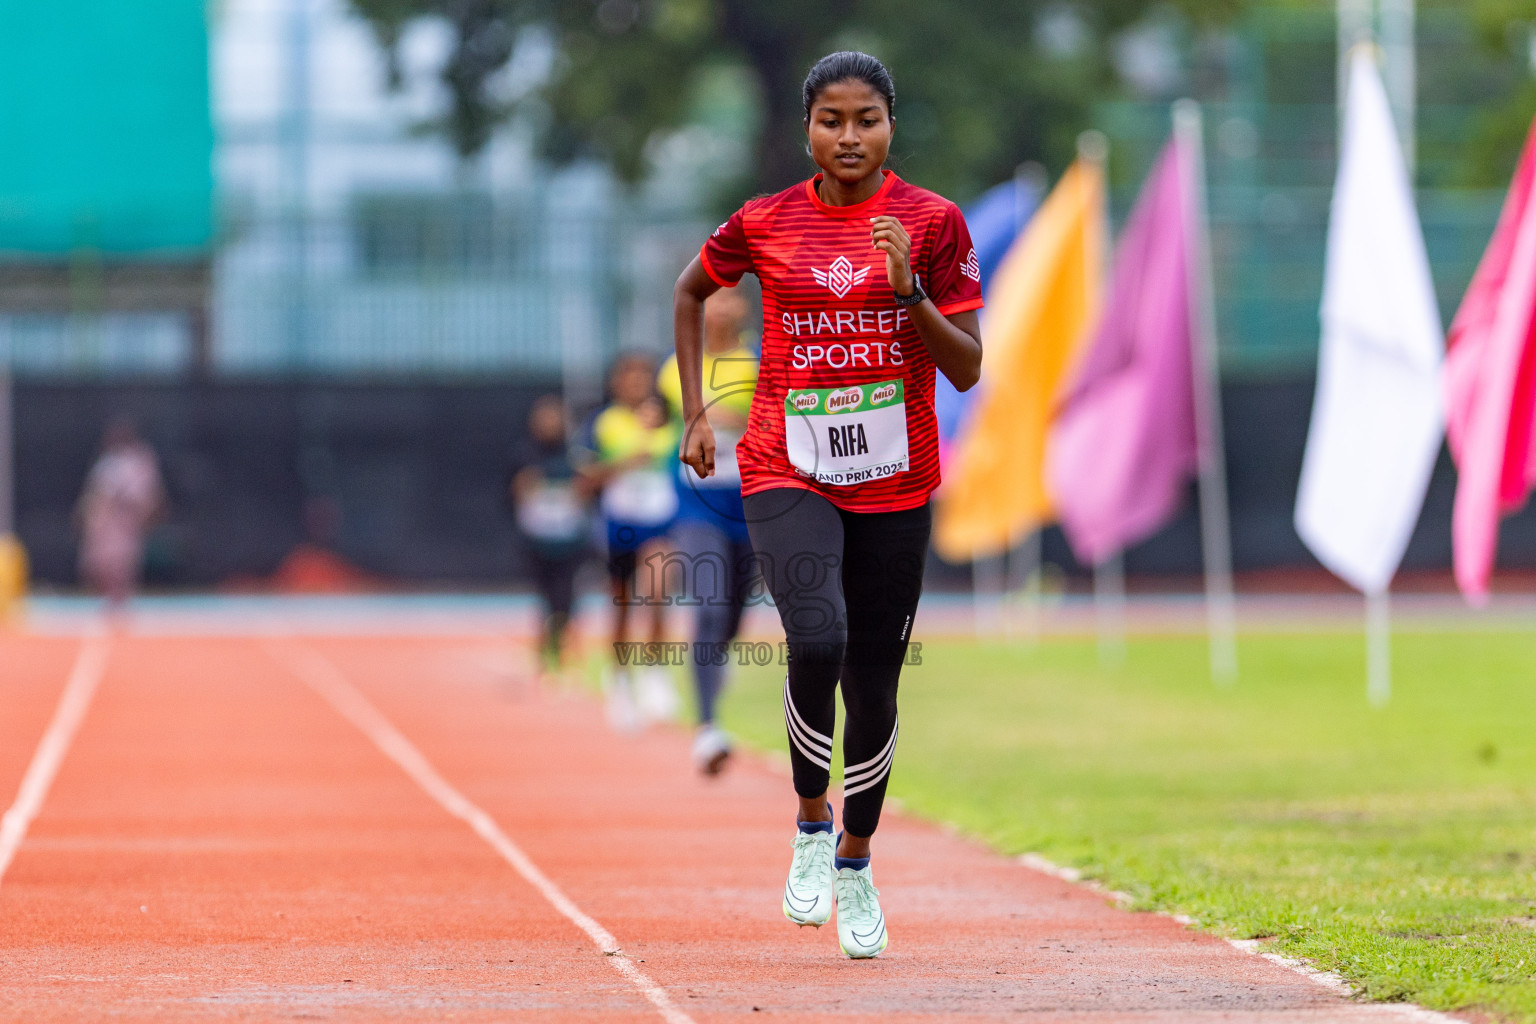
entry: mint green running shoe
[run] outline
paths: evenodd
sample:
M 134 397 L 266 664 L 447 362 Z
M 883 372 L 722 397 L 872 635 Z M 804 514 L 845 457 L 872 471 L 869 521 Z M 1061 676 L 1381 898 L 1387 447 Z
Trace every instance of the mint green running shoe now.
M 887 947 L 888 939 L 884 916 L 878 899 L 879 893 L 873 883 L 871 869 L 867 866 L 861 869 L 845 867 L 838 871 L 835 881 L 837 912 L 837 928 L 840 948 L 850 958 L 874 958 Z
M 820 927 L 830 919 L 833 906 L 833 862 L 836 846 L 836 836 L 831 831 L 810 833 L 797 832 L 794 841 L 794 854 L 783 898 L 784 916 L 798 925 Z

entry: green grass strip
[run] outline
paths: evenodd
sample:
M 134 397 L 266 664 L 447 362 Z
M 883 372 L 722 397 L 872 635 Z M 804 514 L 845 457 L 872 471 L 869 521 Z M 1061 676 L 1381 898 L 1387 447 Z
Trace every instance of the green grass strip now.
M 1008 855 L 1034 850 L 1132 896 L 1140 908 L 1193 916 L 1199 926 L 1232 938 L 1271 938 L 1269 949 L 1341 974 L 1374 1000 L 1408 1000 L 1443 1010 L 1477 1008 L 1514 1021 L 1536 1019 L 1536 634 L 1452 632 L 1396 636 L 1394 698 L 1387 708 L 1373 711 L 1364 700 L 1364 642 L 1357 634 L 1254 636 L 1241 640 L 1241 679 L 1229 690 L 1212 686 L 1203 637 L 1132 639 L 1123 666 L 1101 668 L 1092 640 L 1049 641 L 1040 646 L 946 642 L 925 644 L 922 664 L 904 670 L 901 697 L 901 738 L 890 792 L 915 814 L 956 825 Z M 779 706 L 783 668 L 737 668 L 725 705 L 727 727 L 760 749 L 787 750 Z

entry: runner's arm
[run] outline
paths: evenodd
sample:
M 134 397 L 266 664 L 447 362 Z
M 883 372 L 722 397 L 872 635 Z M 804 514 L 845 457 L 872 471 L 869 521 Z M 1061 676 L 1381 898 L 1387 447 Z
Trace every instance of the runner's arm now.
M 972 309 L 944 316 L 929 297 L 910 310 L 909 314 L 936 365 L 959 391 L 967 391 L 979 381 L 982 353 L 982 346 L 978 313 Z
M 958 311 L 947 316 L 940 312 L 931 297 L 909 308 L 909 315 L 937 367 L 959 391 L 966 391 L 979 381 L 982 354 L 982 343 L 978 316 L 974 309 Z M 910 262 L 912 245 L 910 237 L 898 218 L 882 215 L 870 218 L 872 245 L 886 254 L 888 281 L 898 295 L 911 296 L 918 284 Z
M 681 410 L 684 427 L 679 456 L 681 461 L 693 467 L 702 479 L 714 473 L 715 443 L 712 429 L 707 420 L 702 396 L 703 302 L 721 286 L 708 275 L 699 256 L 695 256 L 680 276 L 674 288 L 674 337 L 681 396 Z

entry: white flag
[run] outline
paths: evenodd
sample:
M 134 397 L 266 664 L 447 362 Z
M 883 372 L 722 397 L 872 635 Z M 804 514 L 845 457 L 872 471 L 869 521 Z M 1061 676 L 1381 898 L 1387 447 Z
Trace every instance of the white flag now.
M 1329 226 L 1317 387 L 1294 520 L 1300 537 L 1327 568 L 1362 591 L 1379 594 L 1388 588 L 1413 531 L 1445 429 L 1439 374 L 1444 350 L 1443 334 L 1413 195 L 1390 107 L 1372 52 L 1363 46 L 1352 55 L 1340 161 Z

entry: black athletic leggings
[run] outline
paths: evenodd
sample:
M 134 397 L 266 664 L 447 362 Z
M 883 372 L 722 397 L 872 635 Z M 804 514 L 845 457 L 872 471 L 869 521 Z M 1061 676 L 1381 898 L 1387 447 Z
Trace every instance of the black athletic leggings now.
M 896 745 L 898 680 L 918 603 L 931 525 L 930 506 L 900 512 L 864 513 L 844 511 L 813 491 L 785 488 L 761 492 L 745 497 L 748 526 L 761 570 L 780 613 L 788 643 L 789 660 L 784 703 L 795 789 L 801 797 L 816 797 L 828 788 L 836 692 L 840 681 L 847 716 L 844 739 L 844 828 L 854 836 L 869 837 L 877 827 Z

